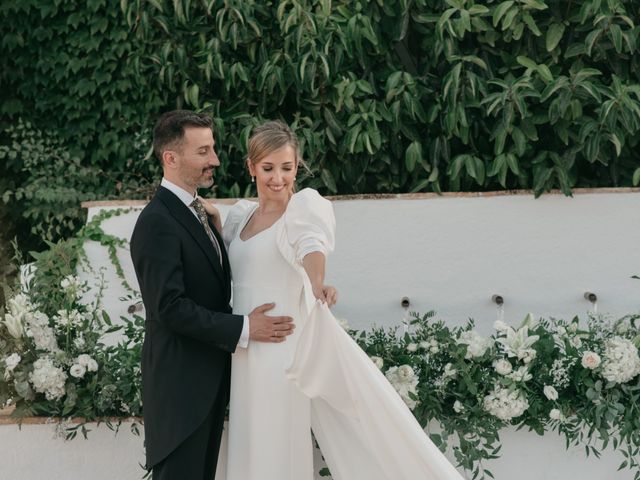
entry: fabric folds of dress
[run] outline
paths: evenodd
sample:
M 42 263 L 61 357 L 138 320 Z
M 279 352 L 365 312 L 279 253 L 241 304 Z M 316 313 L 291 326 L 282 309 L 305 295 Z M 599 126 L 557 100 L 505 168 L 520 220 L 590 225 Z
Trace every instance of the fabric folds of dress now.
M 285 376 L 309 402 L 310 414 L 296 420 L 308 422 L 314 433 L 334 480 L 462 480 L 462 476 L 430 440 L 399 395 L 367 355 L 341 327 L 326 305 L 317 302 L 301 260 L 309 253 L 319 251 L 327 255 L 333 251 L 335 242 L 335 219 L 331 203 L 310 188 L 293 195 L 281 220 L 274 224 L 275 247 L 299 279 L 290 285 L 302 285 L 302 294 L 297 289 L 295 302 L 299 302 L 296 335 L 285 343 L 293 349 L 286 371 L 272 373 Z M 240 201 L 231 210 L 224 228 L 224 238 L 227 245 L 239 235 L 238 231 L 256 206 L 254 202 Z M 252 442 L 269 442 L 269 432 L 264 432 L 262 439 L 251 438 Z M 292 461 L 306 450 L 288 452 Z M 296 444 L 295 449 L 308 449 L 312 446 Z M 282 480 L 261 475 L 260 480 Z M 271 279 L 278 279 L 277 272 L 272 272 Z M 232 397 L 231 409 L 233 418 L 234 401 Z

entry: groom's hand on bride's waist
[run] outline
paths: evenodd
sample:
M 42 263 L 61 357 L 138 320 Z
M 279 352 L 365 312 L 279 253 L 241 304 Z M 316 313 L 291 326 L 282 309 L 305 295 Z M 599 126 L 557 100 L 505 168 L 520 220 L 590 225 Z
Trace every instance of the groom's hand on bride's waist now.
M 284 316 L 269 316 L 264 313 L 274 308 L 275 303 L 268 303 L 255 308 L 249 315 L 249 340 L 256 341 L 278 343 L 284 341 L 288 335 L 292 334 L 295 327 L 292 317 Z

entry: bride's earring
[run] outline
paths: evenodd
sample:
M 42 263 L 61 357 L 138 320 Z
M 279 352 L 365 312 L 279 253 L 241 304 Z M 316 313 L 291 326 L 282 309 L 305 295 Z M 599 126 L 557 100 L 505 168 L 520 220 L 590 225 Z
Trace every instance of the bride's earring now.
M 251 176 L 251 183 L 255 183 L 255 177 L 253 176 Z

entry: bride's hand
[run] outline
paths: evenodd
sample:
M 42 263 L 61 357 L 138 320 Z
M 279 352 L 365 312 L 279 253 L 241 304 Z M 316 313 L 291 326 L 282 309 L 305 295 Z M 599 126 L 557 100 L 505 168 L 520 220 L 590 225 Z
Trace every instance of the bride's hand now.
M 212 217 L 213 220 L 218 219 L 220 218 L 220 214 L 218 209 L 209 201 L 199 198 L 208 216 Z
M 206 213 L 210 217 L 216 228 L 220 234 L 222 231 L 222 226 L 220 213 L 218 209 L 209 201 L 203 199 L 200 196 L 199 199 L 204 207 Z
M 316 298 L 317 299 L 328 304 L 329 307 L 337 303 L 338 295 L 337 289 L 335 287 L 328 285 L 317 286 L 313 286 L 313 293 Z

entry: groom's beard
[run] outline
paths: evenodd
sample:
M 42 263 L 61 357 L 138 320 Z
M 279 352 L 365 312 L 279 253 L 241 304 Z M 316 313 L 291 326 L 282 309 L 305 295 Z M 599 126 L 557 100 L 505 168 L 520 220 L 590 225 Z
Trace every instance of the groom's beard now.
M 205 188 L 211 188 L 214 184 L 213 171 L 213 167 L 209 167 L 202 170 L 201 175 L 196 179 L 192 180 L 192 185 L 195 185 L 196 189 Z

